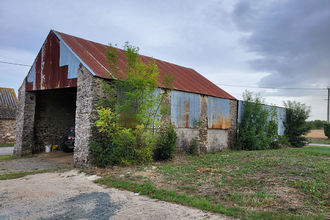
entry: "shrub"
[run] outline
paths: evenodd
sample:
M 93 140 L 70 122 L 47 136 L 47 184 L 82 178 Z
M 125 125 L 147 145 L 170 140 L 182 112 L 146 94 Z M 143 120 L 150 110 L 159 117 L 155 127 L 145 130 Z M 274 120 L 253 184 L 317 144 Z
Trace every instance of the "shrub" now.
M 326 135 L 329 139 L 330 137 L 330 123 L 324 123 L 324 131 L 325 137 Z
M 310 125 L 309 127 L 305 120 L 309 117 L 310 111 L 309 107 L 308 107 L 304 104 L 294 101 L 287 101 L 289 102 L 284 102 L 284 104 L 286 108 L 286 119 L 284 123 L 285 129 L 285 133 L 292 147 L 302 147 L 306 145 L 307 141 L 307 140 L 303 135 L 307 133 L 310 129 Z
M 290 146 L 290 142 L 289 142 L 287 137 L 285 135 L 282 135 L 278 136 L 278 141 L 279 147 L 286 147 Z
M 91 142 L 90 146 L 90 150 L 92 155 L 91 163 L 99 167 L 105 167 L 110 165 L 111 166 L 120 164 L 124 155 L 124 152 L 122 148 L 118 147 L 114 147 L 111 143 L 112 142 L 100 141 L 94 141 L 96 142 Z
M 236 149 L 241 150 L 261 150 L 271 148 L 278 148 L 277 138 L 278 139 L 277 135 L 278 125 L 276 119 L 276 109 L 274 108 L 268 110 L 262 105 L 260 97 L 253 97 L 251 93 L 247 91 L 243 94 L 244 100 L 244 110 L 243 114 L 242 121 L 239 126 Z
M 160 130 L 160 134 L 158 137 L 158 141 L 154 156 L 156 160 L 166 160 L 171 159 L 174 157 L 176 150 L 176 145 L 177 135 L 173 125 L 172 124 L 168 124 L 165 128 Z
M 194 137 L 196 138 L 193 138 L 190 142 L 188 146 L 186 146 L 185 151 L 187 154 L 194 155 L 198 155 L 199 153 L 200 145 L 200 141 L 198 137 Z

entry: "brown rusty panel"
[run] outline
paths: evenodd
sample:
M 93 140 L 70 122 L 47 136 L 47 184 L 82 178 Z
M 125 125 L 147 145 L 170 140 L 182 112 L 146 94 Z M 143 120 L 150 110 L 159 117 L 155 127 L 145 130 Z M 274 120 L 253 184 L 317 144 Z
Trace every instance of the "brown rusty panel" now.
M 26 91 L 32 91 L 33 89 L 33 82 L 27 82 L 27 79 L 26 82 Z
M 35 89 L 38 90 L 41 88 L 41 55 L 42 51 L 40 51 L 37 57 L 36 62 L 36 68 L 35 75 L 36 73 L 35 80 Z
M 190 106 L 189 101 L 184 101 L 184 106 L 185 110 L 184 115 L 184 120 L 185 128 L 189 128 L 189 104 Z
M 55 89 L 60 88 L 75 87 L 77 86 L 77 82 L 76 78 L 72 79 L 68 79 L 68 65 L 60 67 L 60 41 L 53 32 L 50 32 L 43 46 L 39 52 L 36 59 L 35 64 L 35 81 L 31 83 L 32 85 L 27 86 L 26 91 Z M 35 88 L 33 88 L 33 83 L 35 83 Z
M 215 117 L 214 116 L 212 122 L 213 120 L 214 124 L 213 122 L 209 128 L 216 129 L 229 129 L 230 127 L 230 120 L 226 119 L 222 117 L 218 117 L 220 118 L 216 121 Z

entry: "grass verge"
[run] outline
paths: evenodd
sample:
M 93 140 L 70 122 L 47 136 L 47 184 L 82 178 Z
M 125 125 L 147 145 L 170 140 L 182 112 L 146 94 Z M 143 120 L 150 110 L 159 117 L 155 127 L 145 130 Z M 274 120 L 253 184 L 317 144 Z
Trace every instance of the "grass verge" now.
M 0 143 L 0 147 L 14 147 L 14 144 L 10 143 L 2 143 L 1 145 Z
M 330 168 L 330 156 L 329 147 L 309 146 L 302 148 L 290 148 L 274 150 L 256 151 L 231 151 L 227 150 L 215 153 L 209 153 L 198 156 L 186 156 L 180 157 L 171 162 L 155 163 L 151 166 L 123 167 L 118 167 L 106 172 L 102 179 L 97 180 L 98 183 L 113 187 L 132 191 L 158 199 L 194 207 L 205 210 L 245 219 L 325 219 L 330 210 L 328 205 L 330 180 L 329 174 Z
M 12 155 L 0 155 L 0 162 L 2 161 L 16 159 L 19 157 Z
M 28 175 L 32 175 L 41 173 L 54 172 L 59 171 L 63 171 L 67 169 L 60 168 L 56 168 L 54 169 L 46 169 L 42 170 L 26 171 L 17 172 L 2 174 L 0 174 L 0 180 L 16 179 L 17 178 L 23 177 Z
M 310 141 L 310 143 L 319 144 L 330 144 L 330 140 L 314 140 Z

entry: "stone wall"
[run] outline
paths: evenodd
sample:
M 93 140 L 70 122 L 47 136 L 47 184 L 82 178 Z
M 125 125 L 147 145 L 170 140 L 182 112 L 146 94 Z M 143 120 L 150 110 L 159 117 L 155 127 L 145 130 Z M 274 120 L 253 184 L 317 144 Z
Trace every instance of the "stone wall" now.
M 18 101 L 16 117 L 16 133 L 15 138 L 14 155 L 21 156 L 31 154 L 34 144 L 34 118 L 35 114 L 36 96 L 34 92 L 26 92 L 26 82 L 25 79 L 18 92 Z
M 45 90 L 36 92 L 36 103 L 34 131 L 35 139 L 35 144 L 32 153 L 43 152 L 46 145 L 60 145 L 60 141 L 63 136 L 70 127 L 75 126 L 76 95 L 76 88 L 67 88 L 65 89 Z
M 89 148 L 91 141 L 97 140 L 100 136 L 95 125 L 95 121 L 98 119 L 97 112 L 97 104 L 99 100 L 106 98 L 106 94 L 104 94 L 102 87 L 102 82 L 109 82 L 97 77 L 94 77 L 84 66 L 80 65 L 78 72 L 77 87 L 77 91 L 76 114 L 75 118 L 76 124 L 75 126 L 76 132 L 75 146 L 73 160 L 75 166 L 79 167 L 84 166 L 89 166 L 90 159 L 91 155 L 90 156 Z
M 0 144 L 7 143 L 14 143 L 15 141 L 15 131 L 16 123 L 15 119 L 3 119 L 1 120 L 0 121 Z
M 236 142 L 237 132 L 237 117 L 238 111 L 237 113 L 238 108 L 237 103 L 239 101 L 235 100 L 230 100 L 230 128 L 228 132 L 229 132 L 228 137 L 228 146 L 229 148 L 233 148 Z

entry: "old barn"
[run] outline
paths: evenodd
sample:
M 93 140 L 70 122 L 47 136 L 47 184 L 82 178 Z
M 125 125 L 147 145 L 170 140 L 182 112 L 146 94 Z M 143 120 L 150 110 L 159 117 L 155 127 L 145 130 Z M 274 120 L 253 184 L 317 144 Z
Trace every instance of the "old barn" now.
M 105 53 L 107 46 L 59 32 L 51 30 L 40 50 L 29 72 L 23 82 L 18 95 L 19 99 L 18 106 L 15 151 L 15 155 L 24 155 L 44 151 L 45 146 L 57 144 L 65 131 L 71 126 L 75 126 L 76 139 L 73 159 L 76 166 L 87 165 L 89 161 L 89 143 L 96 138 L 98 132 L 93 123 L 97 119 L 95 103 L 105 96 L 101 87 L 101 82 L 115 80 L 117 76 L 109 74 L 109 67 L 107 63 Z M 192 69 L 156 59 L 154 59 L 161 74 L 172 74 L 174 78 L 169 103 L 171 111 L 170 118 L 174 124 L 179 137 L 177 144 L 179 148 L 195 137 L 199 137 L 202 141 L 204 149 L 208 151 L 216 151 L 229 147 L 235 138 L 237 118 L 237 100 L 229 94 Z M 124 54 L 119 50 L 120 70 L 118 74 L 124 74 Z M 141 56 L 143 62 L 147 62 L 154 58 Z M 196 122 L 202 122 L 202 126 L 196 126 Z

